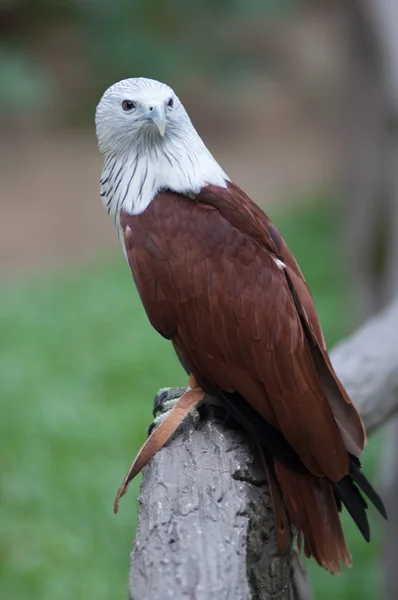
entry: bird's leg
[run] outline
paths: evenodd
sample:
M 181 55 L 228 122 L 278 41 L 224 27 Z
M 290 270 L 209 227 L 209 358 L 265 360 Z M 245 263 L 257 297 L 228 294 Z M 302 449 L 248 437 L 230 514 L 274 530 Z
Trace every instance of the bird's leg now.
M 160 389 L 156 396 L 154 400 L 153 416 L 155 417 L 157 413 L 166 411 L 170 409 L 174 405 L 173 403 L 187 391 L 188 387 L 175 387 L 171 388 L 164 388 Z
M 168 413 L 176 404 L 181 396 L 189 390 L 201 390 L 193 375 L 190 375 L 188 387 L 162 388 L 155 397 L 154 402 L 153 416 L 155 417 L 148 429 L 148 436 L 152 433 L 155 428 L 162 422 Z M 199 421 L 200 417 L 198 410 L 200 407 L 206 404 L 218 404 L 215 398 L 205 395 L 203 391 L 203 398 L 195 407 L 191 409 L 190 413 L 194 420 L 195 424 Z

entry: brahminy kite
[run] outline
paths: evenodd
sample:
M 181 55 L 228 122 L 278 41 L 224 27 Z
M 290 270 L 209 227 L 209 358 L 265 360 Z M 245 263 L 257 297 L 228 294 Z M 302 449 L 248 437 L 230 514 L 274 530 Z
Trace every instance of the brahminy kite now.
M 370 534 L 363 492 L 385 518 L 383 503 L 361 471 L 359 459 L 367 442 L 363 422 L 335 373 L 329 357 L 313 301 L 300 268 L 275 226 L 258 206 L 228 177 L 201 140 L 180 100 L 169 86 L 154 80 L 133 77 L 114 84 L 104 94 L 96 109 L 96 131 L 104 162 L 99 194 L 116 227 L 145 311 L 154 329 L 171 341 L 182 364 L 190 376 L 188 391 L 179 399 L 148 438 L 118 492 L 114 509 L 129 483 L 177 427 L 189 410 L 209 396 L 215 397 L 261 446 L 273 498 L 278 542 L 282 546 L 288 516 L 307 555 L 334 574 L 340 571 L 340 564 L 352 564 L 338 514 L 344 504 L 366 540 Z

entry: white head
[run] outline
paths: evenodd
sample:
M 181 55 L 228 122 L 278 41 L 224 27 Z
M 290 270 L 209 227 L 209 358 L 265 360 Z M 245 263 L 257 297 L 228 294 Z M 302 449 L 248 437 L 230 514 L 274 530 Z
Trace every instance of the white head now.
M 100 151 L 104 153 L 124 150 L 142 139 L 150 140 L 154 144 L 160 144 L 167 131 L 168 136 L 172 135 L 175 130 L 181 130 L 182 121 L 189 125 L 190 120 L 183 106 L 170 87 L 158 81 L 142 78 L 122 80 L 109 88 L 104 94 L 96 109 L 96 129 Z
M 123 80 L 110 87 L 104 94 L 96 109 L 96 131 L 100 150 L 105 156 L 104 168 L 101 180 L 101 197 L 109 213 L 117 217 L 121 209 L 134 214 L 142 212 L 161 189 L 170 189 L 179 193 L 197 194 L 204 185 L 211 184 L 225 186 L 228 178 L 202 142 L 182 104 L 171 88 L 165 84 L 149 79 L 138 78 Z

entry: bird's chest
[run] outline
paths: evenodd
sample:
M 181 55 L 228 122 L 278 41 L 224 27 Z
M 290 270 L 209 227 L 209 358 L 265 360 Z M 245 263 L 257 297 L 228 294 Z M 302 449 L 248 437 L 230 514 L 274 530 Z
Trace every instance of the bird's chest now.
M 120 221 L 120 231 L 127 258 L 139 291 L 145 290 L 145 296 L 159 299 L 160 294 L 171 301 L 185 302 L 203 295 L 212 296 L 222 288 L 224 297 L 240 295 L 245 288 L 248 295 L 252 293 L 254 285 L 263 280 L 267 262 L 267 258 L 255 243 L 228 223 L 215 208 L 179 194 L 171 192 L 162 192 L 156 196 L 144 212 L 138 215 L 130 215 L 122 211 Z
M 240 246 L 233 228 L 223 227 L 223 220 L 218 211 L 214 207 L 198 202 L 193 193 L 189 196 L 169 191 L 162 191 L 153 199 L 145 210 L 139 214 L 129 214 L 123 209 L 120 214 L 120 229 L 127 252 L 134 261 L 145 260 L 148 265 L 153 261 L 160 263 L 164 268 L 168 268 L 167 263 L 175 263 L 183 260 L 187 267 L 212 256 L 213 260 L 228 247 L 233 253 L 235 247 Z
M 177 261 L 188 254 L 192 260 L 202 254 L 201 248 L 205 245 L 200 242 L 200 231 L 204 228 L 198 221 L 198 211 L 195 201 L 173 192 L 166 191 L 158 194 L 140 214 L 131 214 L 121 209 L 119 221 L 119 229 L 130 263 L 145 264 L 149 270 L 154 263 L 158 270 L 168 268 L 168 263 Z

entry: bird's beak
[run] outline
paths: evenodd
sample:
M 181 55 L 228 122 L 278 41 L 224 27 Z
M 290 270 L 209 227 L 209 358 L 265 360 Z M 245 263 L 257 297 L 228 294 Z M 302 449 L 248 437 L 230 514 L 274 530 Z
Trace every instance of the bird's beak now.
M 165 133 L 166 127 L 166 118 L 164 106 L 160 105 L 155 105 L 150 111 L 148 116 L 153 122 L 157 127 L 161 136 L 163 137 Z

